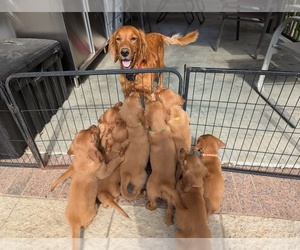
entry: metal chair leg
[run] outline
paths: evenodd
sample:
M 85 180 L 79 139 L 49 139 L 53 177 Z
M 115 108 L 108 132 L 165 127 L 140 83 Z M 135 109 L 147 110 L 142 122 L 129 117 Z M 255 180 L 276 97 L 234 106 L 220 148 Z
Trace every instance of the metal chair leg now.
M 263 28 L 261 32 L 261 34 L 257 45 L 253 56 L 254 60 L 255 58 L 256 60 L 259 53 L 262 43 L 263 39 L 268 27 L 269 22 L 270 22 L 272 14 L 272 12 L 269 12 L 267 15 L 267 16 L 264 23 Z
M 222 34 L 224 28 L 225 20 L 225 15 L 224 17 L 223 15 L 221 24 L 218 35 L 214 48 L 213 48 L 215 52 L 217 51 L 219 46 Z

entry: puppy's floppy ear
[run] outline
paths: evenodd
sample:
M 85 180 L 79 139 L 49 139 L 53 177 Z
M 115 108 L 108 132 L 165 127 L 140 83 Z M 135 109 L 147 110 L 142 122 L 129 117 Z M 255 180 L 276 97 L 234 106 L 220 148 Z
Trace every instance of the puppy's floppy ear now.
M 116 42 L 115 40 L 116 36 L 116 32 L 110 37 L 109 42 L 109 48 L 108 48 L 110 53 L 111 53 L 114 58 L 114 62 L 117 62 L 118 58 L 118 55 Z
M 186 173 L 182 179 L 182 185 L 181 187 L 184 192 L 189 192 L 192 188 L 195 183 L 195 181 L 192 175 Z
M 93 161 L 93 162 L 98 163 L 102 162 L 104 159 L 104 158 L 100 151 L 94 149 L 90 149 L 89 151 L 88 149 L 87 156 L 87 157 Z
M 106 133 L 104 133 L 106 129 L 106 125 L 103 123 L 101 123 L 97 126 L 99 126 L 100 134 L 100 139 L 102 139 L 104 134 Z
M 70 146 L 68 151 L 67 152 L 68 155 L 73 155 L 74 154 L 73 145 L 73 141 Z
M 171 118 L 171 111 L 166 109 L 165 110 L 165 122 L 168 123 Z
M 204 139 L 200 137 L 199 137 L 196 145 L 194 146 L 193 151 L 200 151 L 204 148 L 206 147 L 206 143 Z
M 178 105 L 182 106 L 185 102 L 185 99 L 183 97 L 176 93 L 176 97 Z
M 178 160 L 181 161 L 185 160 L 185 158 L 187 154 L 187 153 L 184 148 L 181 148 L 178 152 Z
M 139 30 L 140 46 L 140 53 L 142 58 L 140 59 L 144 60 L 147 60 L 147 48 L 146 37 L 144 31 L 140 30 Z
M 219 147 L 225 147 L 225 143 L 223 142 L 219 139 L 218 138 L 218 143 Z

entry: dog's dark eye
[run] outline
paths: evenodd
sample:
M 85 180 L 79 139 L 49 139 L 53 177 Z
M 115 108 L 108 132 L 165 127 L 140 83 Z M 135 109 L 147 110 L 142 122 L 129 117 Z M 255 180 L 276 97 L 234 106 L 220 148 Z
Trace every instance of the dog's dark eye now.
M 137 39 L 137 37 L 133 37 L 132 36 L 131 41 L 136 41 Z
M 116 41 L 120 41 L 122 39 L 120 37 L 116 37 Z

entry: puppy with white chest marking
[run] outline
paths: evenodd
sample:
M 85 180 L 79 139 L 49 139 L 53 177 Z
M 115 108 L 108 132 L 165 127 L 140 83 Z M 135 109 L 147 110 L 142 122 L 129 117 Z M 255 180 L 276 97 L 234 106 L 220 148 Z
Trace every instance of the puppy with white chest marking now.
M 204 195 L 208 217 L 211 215 L 218 210 L 219 210 L 222 202 L 222 198 L 224 191 L 224 182 L 221 165 L 221 161 L 218 155 L 219 148 L 226 146 L 221 140 L 214 136 L 209 134 L 207 134 L 199 137 L 196 144 L 193 149 L 195 151 L 200 151 L 200 158 L 208 170 L 210 174 L 204 179 Z

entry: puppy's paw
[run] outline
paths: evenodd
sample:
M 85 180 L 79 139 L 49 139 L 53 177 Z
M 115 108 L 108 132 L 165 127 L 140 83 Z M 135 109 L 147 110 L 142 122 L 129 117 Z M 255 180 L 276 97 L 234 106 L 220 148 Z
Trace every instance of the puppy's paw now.
M 165 221 L 166 225 L 168 225 L 169 226 L 174 224 L 174 221 L 173 223 L 172 218 L 166 218 Z
M 150 210 L 151 211 L 155 210 L 157 208 L 157 204 L 152 204 L 149 200 L 146 205 L 146 209 Z
M 147 193 L 145 189 L 144 191 L 142 191 L 138 197 L 138 198 L 142 198 L 146 197 Z
M 122 157 L 125 153 L 125 152 L 127 149 L 129 145 L 129 139 L 127 139 L 122 143 L 121 144 L 121 148 L 120 149 L 119 156 Z

